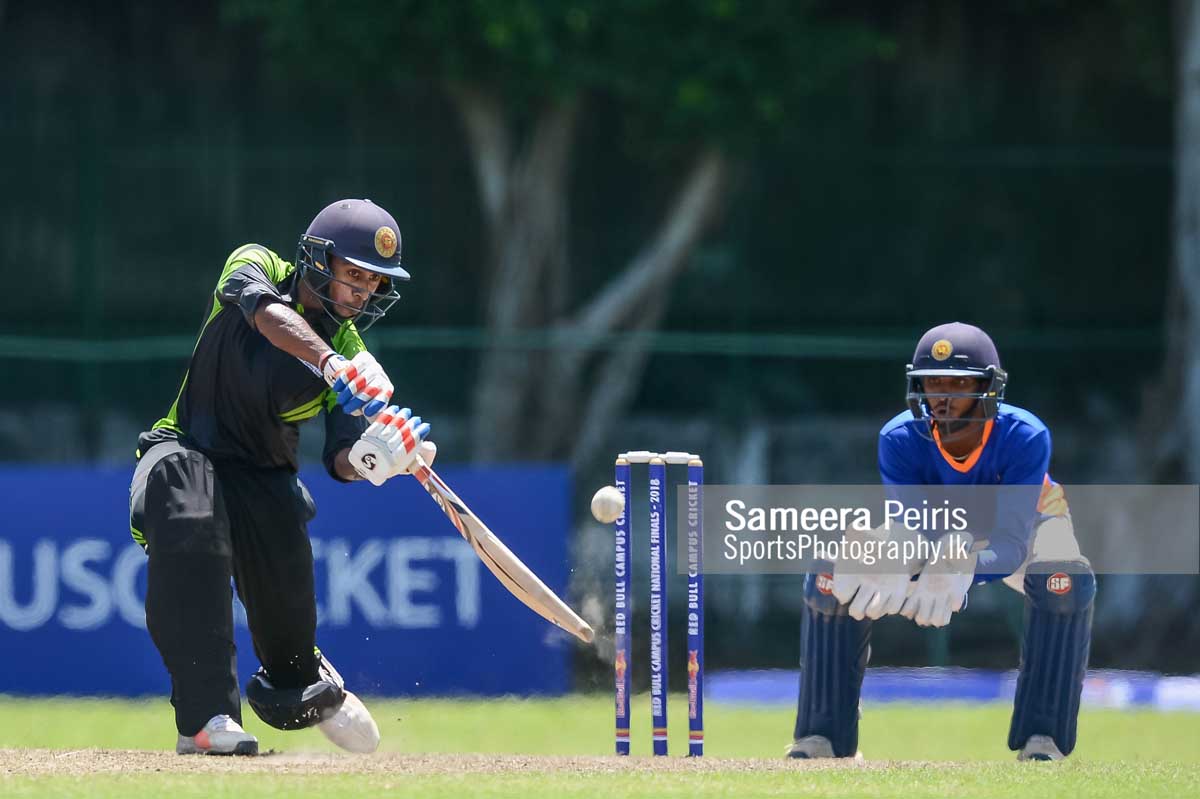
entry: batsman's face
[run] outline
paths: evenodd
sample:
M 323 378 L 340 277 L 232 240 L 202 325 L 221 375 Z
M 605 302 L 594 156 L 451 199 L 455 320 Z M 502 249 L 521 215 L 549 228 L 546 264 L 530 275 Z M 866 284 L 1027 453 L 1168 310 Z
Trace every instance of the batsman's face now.
M 327 291 L 330 298 L 334 302 L 337 313 L 345 317 L 349 317 L 362 310 L 370 299 L 372 294 L 379 290 L 384 276 L 357 266 L 335 255 L 331 260 L 334 280 L 330 281 Z
M 981 411 L 978 401 L 974 396 L 955 397 L 935 396 L 946 394 L 957 394 L 976 395 L 984 391 L 984 381 L 975 377 L 954 376 L 924 377 L 923 384 L 931 414 L 937 420 L 947 420 L 963 418 Z

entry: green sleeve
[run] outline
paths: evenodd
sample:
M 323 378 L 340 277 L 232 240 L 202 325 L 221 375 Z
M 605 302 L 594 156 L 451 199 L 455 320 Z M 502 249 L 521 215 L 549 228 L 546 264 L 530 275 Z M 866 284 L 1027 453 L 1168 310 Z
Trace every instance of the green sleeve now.
M 262 245 L 251 243 L 242 246 L 233 251 L 226 261 L 218 283 L 217 289 L 219 293 L 235 270 L 244 265 L 256 266 L 271 283 L 278 284 L 291 275 L 294 269 L 293 265 L 284 261 L 275 253 Z
M 255 328 L 254 316 L 263 301 L 284 302 L 284 286 L 293 270 L 290 264 L 283 261 L 273 252 L 259 245 L 247 244 L 235 251 L 227 260 L 215 292 L 215 309 L 230 306 L 239 307 L 250 327 Z
M 365 345 L 357 329 L 352 321 L 344 321 L 332 339 L 332 348 L 339 354 L 349 359 L 366 350 Z M 336 398 L 332 391 L 327 389 L 325 395 L 327 410 L 332 411 L 336 406 Z

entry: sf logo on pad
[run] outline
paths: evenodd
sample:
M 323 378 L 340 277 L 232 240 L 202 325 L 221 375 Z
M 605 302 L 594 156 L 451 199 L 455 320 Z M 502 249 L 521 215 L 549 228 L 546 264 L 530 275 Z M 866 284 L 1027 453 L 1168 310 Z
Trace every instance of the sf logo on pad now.
M 1067 593 L 1071 590 L 1072 582 L 1069 574 L 1058 572 L 1051 575 L 1047 581 L 1047 589 L 1054 594 L 1062 595 Z

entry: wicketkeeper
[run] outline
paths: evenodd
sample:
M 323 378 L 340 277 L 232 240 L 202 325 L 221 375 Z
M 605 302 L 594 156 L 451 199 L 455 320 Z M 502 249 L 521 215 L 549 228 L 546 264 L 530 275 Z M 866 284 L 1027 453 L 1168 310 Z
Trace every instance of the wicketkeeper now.
M 235 653 L 231 579 L 244 606 L 260 668 L 245 687 L 249 704 L 264 722 L 281 730 L 318 726 L 332 742 L 354 753 L 376 750 L 379 730 L 363 703 L 349 690 L 315 642 L 316 614 L 312 552 L 306 526 L 316 513 L 312 498 L 297 477 L 298 424 L 323 413 L 325 426 L 324 466 L 333 479 L 344 482 L 366 478 L 376 485 L 414 468 L 418 452 L 428 463 L 437 451 L 425 438 L 431 426 L 391 403 L 393 384 L 359 337 L 400 298 L 395 285 L 410 278 L 401 265 L 401 236 L 393 216 L 368 200 L 342 200 L 323 209 L 300 238 L 294 266 L 259 244 L 247 244 L 231 253 L 215 286 L 182 386 L 167 415 L 139 437 L 136 468 L 130 490 L 131 533 L 148 554 L 147 627 L 171 677 L 179 753 L 257 754 L 258 741 L 242 729 Z
M 852 757 L 857 753 L 860 692 L 869 655 L 872 622 L 882 616 L 899 613 L 922 626 L 944 627 L 965 604 L 968 591 L 977 582 L 998 578 L 1025 597 L 1025 620 L 1019 674 L 1008 741 L 1020 760 L 1060 760 L 1074 750 L 1081 692 L 1089 652 L 1096 579 L 1089 563 L 1080 552 L 1062 490 L 1048 475 L 1052 439 L 1046 426 L 1034 414 L 1003 402 L 1007 378 L 992 340 L 977 327 L 953 322 L 933 328 L 922 336 L 907 371 L 909 409 L 889 421 L 879 433 L 878 460 L 881 477 L 890 494 L 915 496 L 913 486 L 997 486 L 987 530 L 966 531 L 966 543 L 951 557 L 882 570 L 851 560 L 835 563 L 831 574 L 810 574 L 805 579 L 801 685 L 791 758 Z M 894 525 L 890 539 L 928 534 Z

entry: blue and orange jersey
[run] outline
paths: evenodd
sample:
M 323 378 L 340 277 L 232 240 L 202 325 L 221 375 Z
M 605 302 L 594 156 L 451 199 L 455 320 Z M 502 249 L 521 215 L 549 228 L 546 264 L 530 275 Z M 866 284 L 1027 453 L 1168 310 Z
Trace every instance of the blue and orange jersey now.
M 980 560 L 989 573 L 1010 574 L 1024 562 L 1035 525 L 1045 517 L 1066 515 L 1067 509 L 1062 488 L 1049 477 L 1048 469 L 1051 453 L 1051 437 L 1047 426 L 1035 415 L 1016 406 L 1001 404 L 994 420 L 986 421 L 980 445 L 960 463 L 943 448 L 935 427 L 932 439 L 918 431 L 912 412 L 907 410 L 893 418 L 880 431 L 878 457 L 881 480 L 891 486 L 953 485 L 1040 486 L 1038 493 L 1030 492 L 1028 506 L 1015 507 L 1011 500 L 1000 509 L 988 536 L 990 554 Z

